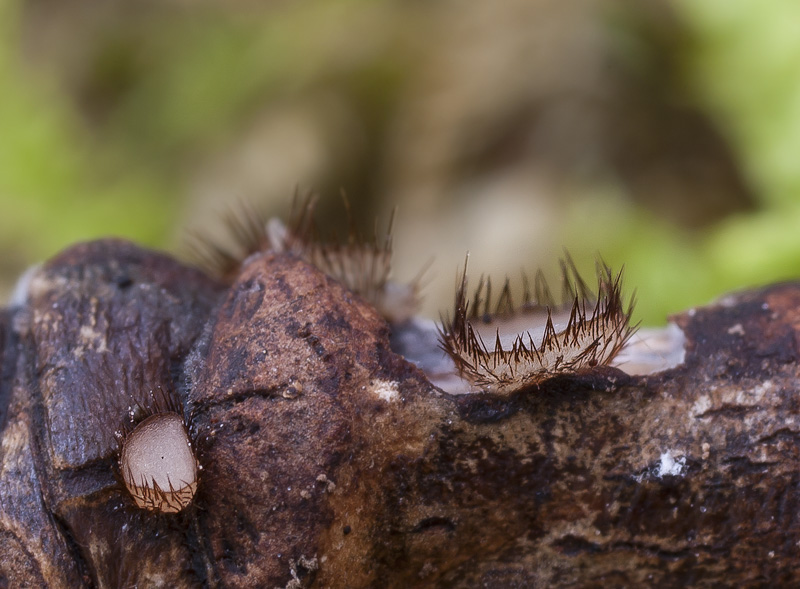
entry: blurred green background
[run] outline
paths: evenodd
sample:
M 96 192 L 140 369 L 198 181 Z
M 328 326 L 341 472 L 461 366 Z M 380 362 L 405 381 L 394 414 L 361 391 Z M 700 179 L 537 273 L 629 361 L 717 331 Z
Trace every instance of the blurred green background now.
M 219 216 L 243 199 L 269 214 L 286 215 L 296 187 L 321 195 L 322 217 L 342 220 L 339 192 L 345 190 L 364 228 L 396 207 L 396 278 L 410 280 L 430 257 L 424 314 L 434 317 L 450 303 L 456 269 L 470 250 L 470 273 L 511 274 L 540 267 L 552 270 L 566 246 L 582 268 L 590 268 L 597 253 L 613 266 L 625 265 L 627 285 L 638 292 L 637 316 L 647 324 L 661 324 L 669 313 L 705 303 L 728 290 L 800 276 L 800 30 L 800 4 L 786 0 L 591 0 L 501 0 L 483 3 L 343 0 L 278 2 L 38 0 L 2 0 L 0 10 L 0 289 L 7 294 L 20 271 L 75 241 L 115 234 L 188 257 L 187 231 L 220 236 Z

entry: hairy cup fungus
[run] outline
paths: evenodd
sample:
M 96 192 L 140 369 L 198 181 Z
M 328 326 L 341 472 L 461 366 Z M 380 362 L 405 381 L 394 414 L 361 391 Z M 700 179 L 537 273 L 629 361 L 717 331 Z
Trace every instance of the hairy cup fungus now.
M 193 452 L 188 434 L 181 416 L 173 412 L 162 412 L 150 416 L 140 423 L 123 439 L 119 460 L 120 468 L 124 482 L 137 506 L 144 509 L 165 513 L 178 513 L 190 504 L 196 491 L 198 465 Z
M 625 305 L 621 294 L 622 272 L 614 274 L 609 267 L 599 261 L 597 267 L 597 290 L 593 293 L 580 276 L 569 255 L 561 262 L 562 284 L 561 302 L 554 297 L 542 273 L 538 271 L 532 287 L 524 275 L 524 292 L 521 305 L 514 305 L 508 279 L 495 302 L 492 297 L 490 280 L 482 277 L 471 300 L 467 295 L 467 279 L 466 266 L 457 287 L 453 315 L 443 319 L 439 327 L 440 347 L 451 357 L 461 378 L 480 390 L 504 393 L 516 392 L 537 385 L 554 376 L 576 372 L 582 369 L 610 364 L 625 346 L 637 328 L 630 323 L 633 301 Z

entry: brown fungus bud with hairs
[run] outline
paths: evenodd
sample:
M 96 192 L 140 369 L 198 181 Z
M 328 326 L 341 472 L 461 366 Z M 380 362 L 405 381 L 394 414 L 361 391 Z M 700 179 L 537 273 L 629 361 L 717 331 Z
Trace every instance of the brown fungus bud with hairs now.
M 179 513 L 191 503 L 197 488 L 198 466 L 183 419 L 179 414 L 170 411 L 153 414 L 137 425 L 123 440 L 119 460 L 120 470 L 126 487 L 139 508 L 162 513 Z
M 198 485 L 198 473 L 201 467 L 196 457 L 188 424 L 184 416 L 184 404 L 178 392 L 171 386 L 157 385 L 135 399 L 131 399 L 124 419 L 120 427 L 114 434 L 117 441 L 117 462 L 119 474 L 136 507 L 152 512 L 177 513 L 189 506 L 193 501 Z
M 491 280 L 482 276 L 472 298 L 468 300 L 466 263 L 456 291 L 453 315 L 443 319 L 440 329 L 440 346 L 453 360 L 461 378 L 466 380 L 476 389 L 501 393 L 509 393 L 533 387 L 555 376 L 577 372 L 583 369 L 610 364 L 637 329 L 630 322 L 634 299 L 626 305 L 622 298 L 622 272 L 615 273 L 602 261 L 597 262 L 597 290 L 593 293 L 579 274 L 570 256 L 566 255 L 560 264 L 562 276 L 562 296 L 560 302 L 556 301 L 541 271 L 537 272 L 532 290 L 529 280 L 523 275 L 524 290 L 521 305 L 514 305 L 508 278 L 504 283 L 497 300 L 493 302 Z

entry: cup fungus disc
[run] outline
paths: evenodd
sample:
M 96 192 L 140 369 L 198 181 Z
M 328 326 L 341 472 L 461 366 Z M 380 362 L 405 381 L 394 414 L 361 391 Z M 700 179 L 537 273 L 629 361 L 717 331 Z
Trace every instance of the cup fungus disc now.
M 137 506 L 144 509 L 166 513 L 178 513 L 191 502 L 197 487 L 197 464 L 183 420 L 177 413 L 163 412 L 149 417 L 140 423 L 124 440 L 120 456 L 120 468 L 126 486 L 134 499 Z

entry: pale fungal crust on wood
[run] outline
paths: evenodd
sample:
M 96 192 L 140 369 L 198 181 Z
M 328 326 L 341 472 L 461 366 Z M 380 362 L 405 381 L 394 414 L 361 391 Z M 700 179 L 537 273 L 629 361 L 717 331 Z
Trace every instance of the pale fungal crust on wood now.
M 672 322 L 666 326 L 659 328 L 639 328 L 612 362 L 612 366 L 618 367 L 629 375 L 641 375 L 654 374 L 681 365 L 685 358 L 685 335 L 681 329 Z
M 603 263 L 597 263 L 597 291 L 592 293 L 577 271 L 568 255 L 561 263 L 562 279 L 562 300 L 557 302 L 541 272 L 537 272 L 532 289 L 525 276 L 522 303 L 516 306 L 512 299 L 510 285 L 507 279 L 496 302 L 492 300 L 491 281 L 482 277 L 471 299 L 466 295 L 468 286 L 466 264 L 457 289 L 452 317 L 444 318 L 440 329 L 440 346 L 453 360 L 460 376 L 479 390 L 505 393 L 522 390 L 537 385 L 554 376 L 578 372 L 582 369 L 610 364 L 637 329 L 630 323 L 633 301 L 625 304 L 622 297 L 622 272 L 615 274 Z
M 154 414 L 141 422 L 123 441 L 119 461 L 121 473 L 126 486 L 137 506 L 143 509 L 165 513 L 178 513 L 191 503 L 197 488 L 197 464 L 183 420 L 178 414 L 171 412 Z

